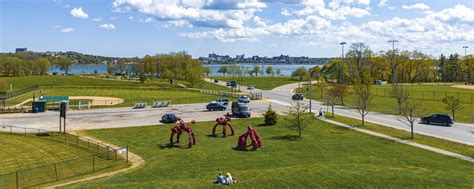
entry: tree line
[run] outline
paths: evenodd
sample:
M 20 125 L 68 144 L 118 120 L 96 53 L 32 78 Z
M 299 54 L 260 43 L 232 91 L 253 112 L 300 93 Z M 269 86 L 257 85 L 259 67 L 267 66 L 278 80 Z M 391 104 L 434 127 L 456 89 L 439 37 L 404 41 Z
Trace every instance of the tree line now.
M 49 71 L 52 66 L 56 66 L 67 74 L 70 70 L 70 68 L 74 63 L 71 59 L 65 56 L 59 56 L 55 57 L 51 56 L 41 55 L 37 53 L 27 52 L 22 53 L 4 53 L 0 54 L 0 75 L 5 76 L 14 76 L 37 75 L 46 75 Z
M 355 43 L 350 46 L 350 50 L 346 53 L 344 58 L 337 58 L 332 60 L 329 64 L 325 64 L 321 69 L 319 74 L 328 80 L 333 80 L 338 83 L 353 83 L 353 80 L 357 74 L 363 74 L 362 70 L 366 70 L 370 72 L 371 77 L 375 80 L 387 81 L 391 83 L 403 82 L 404 83 L 429 82 L 457 82 L 474 83 L 474 55 L 462 56 L 455 54 L 451 54 L 448 56 L 442 54 L 438 57 L 434 57 L 417 50 L 412 51 L 396 49 L 374 53 L 368 46 L 363 43 Z

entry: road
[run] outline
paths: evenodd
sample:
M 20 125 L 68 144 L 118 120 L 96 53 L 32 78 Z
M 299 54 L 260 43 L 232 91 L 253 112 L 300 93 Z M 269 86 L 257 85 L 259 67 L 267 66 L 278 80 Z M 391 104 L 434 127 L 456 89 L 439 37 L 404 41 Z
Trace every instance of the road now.
M 69 111 L 67 114 L 67 131 L 83 130 L 105 128 L 113 128 L 128 127 L 163 124 L 159 122 L 163 114 L 172 113 L 188 122 L 193 119 L 197 121 L 211 121 L 230 112 L 230 105 L 227 111 L 208 111 L 204 108 L 208 103 L 197 103 L 193 104 L 181 104 L 163 108 L 156 108 L 134 109 L 129 107 L 123 108 L 114 108 L 78 111 Z M 0 115 L 0 125 L 17 126 L 22 127 L 35 128 L 55 131 L 59 130 L 59 112 L 53 111 L 43 113 L 33 114 L 18 113 L 14 114 L 4 114 Z M 259 100 L 257 101 L 252 101 L 249 105 L 252 111 L 252 117 L 256 117 L 261 116 L 271 102 L 267 100 Z M 284 111 L 286 107 L 282 105 L 276 105 L 274 108 Z
M 438 125 L 431 125 L 416 123 L 413 130 L 417 133 L 453 141 L 467 144 L 474 145 L 474 124 L 455 123 L 450 127 Z M 287 85 L 281 86 L 269 91 L 263 90 L 262 92 L 264 97 L 270 99 L 277 104 L 289 106 L 291 102 L 290 99 L 292 94 L 292 90 L 299 86 L 297 84 L 291 84 Z M 409 127 L 400 121 L 403 117 L 374 112 L 372 112 L 367 115 L 366 120 L 368 122 L 374 123 L 386 126 L 409 131 Z M 335 114 L 353 118 L 360 119 L 360 114 L 354 109 L 342 106 L 335 106 Z M 312 111 L 318 112 L 320 108 L 326 109 L 326 107 L 320 102 L 312 100 Z M 304 100 L 308 103 L 309 103 L 309 100 Z

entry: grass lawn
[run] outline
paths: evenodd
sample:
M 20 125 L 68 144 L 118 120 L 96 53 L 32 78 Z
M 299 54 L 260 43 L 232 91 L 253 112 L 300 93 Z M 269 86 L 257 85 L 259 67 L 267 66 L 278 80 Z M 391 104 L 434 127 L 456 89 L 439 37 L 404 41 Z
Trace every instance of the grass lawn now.
M 474 103 L 469 103 L 474 96 L 474 90 L 454 88 L 447 86 L 408 86 L 408 88 L 414 96 L 410 96 L 421 103 L 425 110 L 426 115 L 438 113 L 452 114 L 446 110 L 446 106 L 441 100 L 446 94 L 449 96 L 451 95 L 457 97 L 458 92 L 460 94 L 459 98 L 462 100 L 462 108 L 455 116 L 455 121 L 466 123 L 474 123 Z M 395 99 L 389 96 L 391 89 L 389 86 L 375 86 L 376 95 L 373 99 L 374 106 L 372 111 L 394 115 L 398 114 L 398 106 Z M 348 94 L 344 100 L 345 105 L 349 107 L 355 107 L 354 101 L 354 97 L 352 94 Z M 313 99 L 321 101 L 320 89 L 316 86 L 312 88 L 313 94 Z M 306 92 L 306 88 L 299 88 L 297 91 L 304 94 Z M 425 100 L 421 100 L 422 95 Z
M 51 141 L 51 135 L 33 136 L 33 134 L 24 135 L 22 134 L 14 134 L 0 133 L 0 142 L 2 145 L 0 152 L 0 188 L 16 188 L 16 173 L 18 176 L 18 183 L 20 188 L 37 185 L 38 184 L 66 180 L 73 178 L 81 177 L 88 174 L 92 174 L 92 163 L 93 159 L 91 155 L 96 148 L 92 150 L 67 143 L 64 143 L 62 135 L 57 134 L 55 139 Z M 107 160 L 96 156 L 94 160 L 96 173 L 114 170 L 126 166 L 125 160 Z M 85 144 L 81 140 L 80 144 Z
M 194 103 L 201 102 L 208 102 L 220 98 L 219 96 L 203 94 L 198 91 L 180 88 L 170 89 L 132 89 L 110 88 L 68 88 L 70 87 L 60 88 L 44 87 L 45 96 L 96 96 L 115 97 L 125 99 L 121 106 L 132 106 L 138 102 L 146 102 L 150 105 L 152 105 L 153 101 L 166 100 L 172 100 L 172 104 Z M 22 102 L 25 100 L 33 98 L 32 97 L 34 93 L 37 98 L 40 93 L 38 90 L 31 92 L 7 100 L 7 105 L 14 105 Z M 105 102 L 97 102 L 100 103 L 107 103 Z
M 432 137 L 420 134 L 414 133 L 414 139 L 411 139 L 411 133 L 403 130 L 393 128 L 372 123 L 366 122 L 364 126 L 361 125 L 361 121 L 356 119 L 351 118 L 337 115 L 334 115 L 334 118 L 332 117 L 330 112 L 327 112 L 325 116 L 328 119 L 347 124 L 352 126 L 357 127 L 391 136 L 403 139 L 411 140 L 418 143 L 423 144 L 434 147 L 449 151 L 467 156 L 474 157 L 474 146 L 453 142 Z
M 237 135 L 225 138 L 208 137 L 215 122 L 203 122 L 193 126 L 197 139 L 197 145 L 187 150 L 184 143 L 178 148 L 167 148 L 171 125 L 95 130 L 85 131 L 80 134 L 90 135 L 117 145 L 129 145 L 131 151 L 145 158 L 145 166 L 132 172 L 113 177 L 76 184 L 71 187 L 100 188 L 210 188 L 219 171 L 232 173 L 235 178 L 241 181 L 238 186 L 244 188 L 350 188 L 444 188 L 457 187 L 472 188 L 474 184 L 474 164 L 464 161 L 399 143 L 371 136 L 316 120 L 305 128 L 302 140 L 295 137 L 296 131 L 288 130 L 282 122 L 274 126 L 256 126 L 257 132 L 261 135 L 264 145 L 262 149 L 254 152 L 245 152 L 233 150 L 237 142 L 237 136 L 245 132 L 248 124 L 258 125 L 264 122 L 262 118 L 233 120 Z M 188 139 L 184 134 L 183 141 Z
M 299 79 L 295 77 L 281 76 L 277 76 L 273 77 L 269 76 L 247 77 L 243 77 L 241 81 L 239 77 L 232 78 L 234 77 L 231 76 L 211 76 L 210 78 L 224 81 L 228 81 L 235 80 L 239 84 L 247 86 L 252 85 L 259 89 L 270 90 L 276 87 L 288 84 L 293 83 L 299 82 Z

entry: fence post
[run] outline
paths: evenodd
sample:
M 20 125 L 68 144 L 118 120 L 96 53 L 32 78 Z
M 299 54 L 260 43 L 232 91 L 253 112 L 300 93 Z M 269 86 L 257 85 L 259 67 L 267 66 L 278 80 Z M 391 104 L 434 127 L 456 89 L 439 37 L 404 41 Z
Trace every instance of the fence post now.
M 93 153 L 92 158 L 93 161 L 92 162 L 92 171 L 94 174 L 95 170 L 95 156 Z
M 19 180 L 18 171 L 16 171 L 16 188 L 18 189 L 19 187 Z
M 56 163 L 54 163 L 54 167 L 55 173 L 56 181 L 58 181 L 58 176 Z
M 128 144 L 126 147 L 126 163 L 128 163 Z

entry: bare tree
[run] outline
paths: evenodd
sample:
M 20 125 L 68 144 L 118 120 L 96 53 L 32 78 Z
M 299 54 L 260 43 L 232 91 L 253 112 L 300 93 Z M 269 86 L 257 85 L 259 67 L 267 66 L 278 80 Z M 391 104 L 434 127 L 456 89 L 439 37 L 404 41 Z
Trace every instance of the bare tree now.
M 410 94 L 407 88 L 404 86 L 398 83 L 393 83 L 392 86 L 392 97 L 396 99 L 398 106 L 399 114 L 402 114 L 402 106 L 406 103 L 408 99 Z
M 365 117 L 369 112 L 373 106 L 372 101 L 374 94 L 372 90 L 371 80 L 372 80 L 368 72 L 365 72 L 365 73 L 354 79 L 354 84 L 353 88 L 355 97 L 354 100 L 356 108 L 362 119 L 362 126 L 366 125 L 365 124 Z
M 423 115 L 424 110 L 421 104 L 414 100 L 409 100 L 411 101 L 407 101 L 402 104 L 401 113 L 402 118 L 399 118 L 399 121 L 405 124 L 410 127 L 411 131 L 411 139 L 414 139 L 414 124 L 418 118 L 419 117 Z
M 461 103 L 459 98 L 456 98 L 452 96 L 448 96 L 444 98 L 443 97 L 442 102 L 447 105 L 446 108 L 447 110 L 451 112 L 454 120 L 455 120 L 455 112 L 461 109 Z
M 310 124 L 313 119 L 313 114 L 307 112 L 308 108 L 309 107 L 305 106 L 302 102 L 297 101 L 297 102 L 293 104 L 289 111 L 288 116 L 285 117 L 285 121 L 287 122 L 286 126 L 291 129 L 293 130 L 297 130 L 300 138 L 302 137 L 302 131 L 306 125 Z
M 334 117 L 334 107 L 337 101 L 338 97 L 338 93 L 337 92 L 339 91 L 335 90 L 335 88 L 334 86 L 332 87 L 328 90 L 328 93 L 325 98 L 325 102 L 327 106 L 331 106 L 332 112 L 332 117 Z

